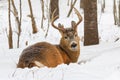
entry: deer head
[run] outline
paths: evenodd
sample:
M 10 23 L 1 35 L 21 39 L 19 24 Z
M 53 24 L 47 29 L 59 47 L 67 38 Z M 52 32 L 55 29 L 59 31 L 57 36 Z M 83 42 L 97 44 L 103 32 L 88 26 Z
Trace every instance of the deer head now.
M 53 12 L 52 21 L 52 26 L 58 30 L 59 30 L 60 34 L 61 32 L 62 37 L 60 42 L 60 46 L 64 49 L 66 50 L 66 48 L 68 52 L 68 50 L 71 51 L 78 51 L 79 49 L 79 40 L 80 40 L 78 35 L 77 28 L 80 23 L 82 20 L 82 18 L 80 14 L 76 8 L 74 8 L 74 10 L 78 17 L 79 21 L 78 22 L 72 21 L 71 22 L 71 27 L 69 28 L 64 28 L 64 25 L 63 25 L 59 23 L 57 27 L 54 23 L 54 21 L 59 17 L 57 16 L 53 18 L 54 14 Z

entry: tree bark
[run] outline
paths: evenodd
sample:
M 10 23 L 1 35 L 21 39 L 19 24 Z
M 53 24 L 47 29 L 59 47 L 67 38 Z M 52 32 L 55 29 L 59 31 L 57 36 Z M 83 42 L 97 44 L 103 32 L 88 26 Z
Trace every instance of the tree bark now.
M 120 0 L 119 0 L 119 4 L 118 7 L 119 13 L 118 11 L 119 17 L 118 25 L 120 28 L 120 4 Z
M 97 18 L 97 0 L 84 0 L 84 45 L 87 46 L 85 45 L 90 45 L 99 44 L 98 33 Z
M 43 23 L 45 18 L 44 11 L 44 0 L 40 0 L 41 4 L 42 14 L 41 27 L 43 30 Z
M 70 0 L 68 0 L 67 5 L 68 7 L 69 5 Z
M 20 0 L 20 7 L 19 5 L 20 11 L 20 27 L 21 29 L 22 17 L 22 0 Z
M 33 35 L 35 33 L 37 33 L 37 29 L 35 20 L 33 14 L 31 2 L 31 0 L 28 0 L 30 12 L 30 14 L 32 26 L 33 32 L 32 30 Z
M 11 8 L 10 4 L 11 2 L 12 1 L 8 0 L 8 13 L 9 25 L 9 30 L 8 39 L 9 49 L 12 49 L 13 48 L 13 44 L 12 33 L 11 20 L 11 16 L 10 12 Z
M 114 0 L 113 5 L 113 9 L 114 21 L 114 25 L 117 25 L 117 13 L 116 4 L 116 0 Z
M 53 17 L 58 16 L 59 18 L 59 0 L 50 0 L 50 21 L 52 19 L 52 15 L 55 10 L 56 10 L 56 11 Z
M 84 0 L 80 0 L 80 8 L 84 9 Z
M 48 19 L 47 23 L 48 21 L 47 26 L 47 30 L 45 35 L 45 39 L 47 37 L 50 25 L 49 22 L 50 24 L 50 16 L 49 12 L 50 14 L 50 8 L 49 10 L 48 5 L 46 6 L 47 8 L 47 19 Z M 47 3 L 48 4 L 48 0 Z
M 105 0 L 102 0 L 101 7 L 101 12 L 103 12 L 104 14 L 105 4 Z
M 10 0 L 12 1 L 12 4 L 14 12 L 13 13 L 15 17 L 18 29 L 17 35 L 18 33 L 18 35 L 17 48 L 19 48 L 20 37 L 21 31 L 21 12 L 20 15 L 20 21 L 19 18 L 18 12 L 14 3 L 14 0 Z M 20 2 L 20 4 L 21 4 L 21 3 Z

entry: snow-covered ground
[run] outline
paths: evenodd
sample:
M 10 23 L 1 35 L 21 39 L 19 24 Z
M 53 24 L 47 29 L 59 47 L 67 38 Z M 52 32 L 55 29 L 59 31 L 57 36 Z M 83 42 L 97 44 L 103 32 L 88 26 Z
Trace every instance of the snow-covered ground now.
M 31 28 L 28 27 L 32 24 L 30 24 L 30 20 L 27 16 L 29 12 L 28 6 L 26 6 L 27 4 L 27 0 L 22 0 L 24 8 L 23 9 L 23 15 L 24 17 L 22 21 L 23 21 L 22 28 L 22 35 L 19 49 L 16 49 L 16 44 L 14 44 L 14 49 L 9 50 L 7 40 L 6 29 L 8 25 L 7 18 L 7 0 L 2 0 L 1 2 L 0 0 L 0 80 L 120 80 L 120 40 L 116 40 L 120 38 L 120 29 L 119 27 L 114 25 L 113 19 L 112 8 L 112 1 L 108 0 L 106 0 L 106 4 L 105 13 L 101 14 L 100 9 L 100 4 L 98 4 L 98 24 L 100 40 L 100 44 L 98 45 L 87 46 L 83 46 L 83 42 L 81 40 L 81 45 L 80 52 L 81 54 L 79 58 L 78 63 L 71 63 L 70 65 L 62 64 L 58 66 L 55 68 L 49 68 L 45 67 L 43 68 L 39 68 L 35 67 L 30 69 L 26 68 L 24 69 L 16 68 L 16 65 L 18 61 L 20 55 L 22 51 L 26 46 L 25 45 L 25 41 L 29 41 L 29 45 L 35 43 L 39 41 L 47 41 L 52 43 L 55 44 L 59 43 L 60 36 L 58 31 L 54 29 L 50 26 L 49 35 L 45 39 L 44 36 L 45 32 L 39 28 L 38 27 L 39 31 L 37 34 L 33 35 L 31 33 Z M 72 14 L 70 18 L 66 18 L 66 12 L 68 12 L 69 8 L 67 5 L 67 0 L 60 0 L 60 7 L 62 7 L 64 6 L 64 10 L 61 8 L 60 9 L 60 19 L 56 21 L 56 25 L 59 21 L 60 22 L 67 26 L 70 26 L 70 21 L 73 20 L 77 20 L 77 18 L 74 14 L 74 11 Z M 40 9 L 40 0 L 35 0 L 37 1 L 33 1 L 35 18 L 37 22 L 37 26 L 40 25 L 40 16 L 41 11 L 39 11 Z M 82 38 L 84 33 L 83 32 L 83 21 L 78 28 L 78 31 L 81 38 Z M 79 9 L 79 0 L 75 6 Z M 16 29 L 14 25 L 13 27 L 14 33 Z M 19 0 L 15 0 L 17 5 Z M 83 16 L 82 10 L 79 10 L 82 14 Z M 16 37 L 14 37 L 14 40 L 16 40 Z M 13 34 L 16 36 L 16 33 Z M 15 24 L 13 21 L 13 25 Z M 101 0 L 97 1 L 100 2 L 100 1 Z M 5 13 L 3 14 L 1 14 L 1 13 Z M 13 20 L 14 22 L 14 17 Z
M 70 65 L 66 65 L 64 64 L 60 65 L 55 68 L 46 68 L 48 67 L 40 68 L 35 67 L 31 69 L 26 68 L 24 69 L 20 69 L 16 68 L 17 60 L 18 62 L 19 55 L 22 50 L 23 49 L 9 50 L 3 50 L 5 51 L 1 52 L 0 59 L 0 79 L 3 80 L 42 80 L 63 80 L 80 80 L 78 79 L 87 80 L 119 80 L 120 78 L 120 53 L 119 55 L 120 49 L 120 42 L 115 42 L 117 43 L 109 43 L 92 46 L 85 47 L 81 47 L 81 55 L 79 61 L 82 64 L 73 63 L 75 64 L 71 63 Z

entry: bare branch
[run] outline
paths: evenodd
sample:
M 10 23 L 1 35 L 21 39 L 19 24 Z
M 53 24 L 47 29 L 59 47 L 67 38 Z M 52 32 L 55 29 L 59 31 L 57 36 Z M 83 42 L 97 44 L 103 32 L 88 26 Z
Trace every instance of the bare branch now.
M 67 16 L 68 17 L 69 17 L 75 4 L 77 0 L 75 0 L 73 3 L 72 5 L 71 3 L 71 7 Z

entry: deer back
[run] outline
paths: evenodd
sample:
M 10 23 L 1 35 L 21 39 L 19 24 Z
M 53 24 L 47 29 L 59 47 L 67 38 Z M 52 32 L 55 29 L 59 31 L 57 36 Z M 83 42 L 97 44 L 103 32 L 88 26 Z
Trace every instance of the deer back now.
M 17 66 L 18 67 L 24 68 L 25 67 L 29 67 L 30 68 L 34 66 L 43 67 L 43 66 L 54 67 L 58 65 L 59 64 L 63 63 L 62 55 L 61 57 L 59 50 L 56 48 L 57 47 L 49 43 L 45 42 L 39 42 L 41 43 L 37 43 L 33 45 L 28 47 L 29 48 L 24 49 L 20 57 L 19 62 Z

